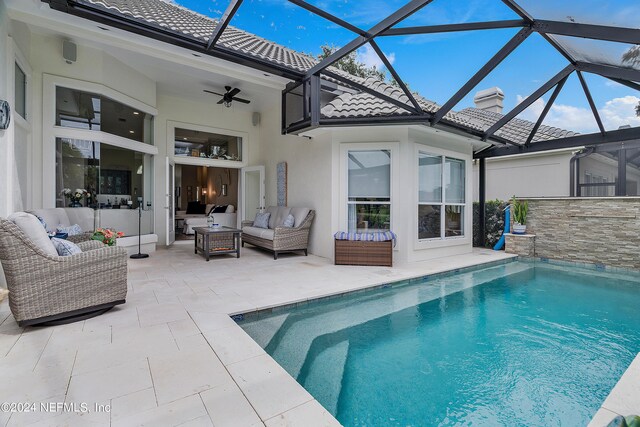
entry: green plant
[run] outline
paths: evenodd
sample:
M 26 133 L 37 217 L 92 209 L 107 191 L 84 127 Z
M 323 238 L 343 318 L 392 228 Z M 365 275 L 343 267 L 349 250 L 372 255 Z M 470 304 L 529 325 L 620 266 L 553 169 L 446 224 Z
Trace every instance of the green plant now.
M 523 225 L 526 224 L 526 219 L 528 211 L 528 202 L 526 201 L 522 202 L 518 200 L 513 195 L 511 204 L 512 208 L 512 212 L 515 223 L 518 223 Z

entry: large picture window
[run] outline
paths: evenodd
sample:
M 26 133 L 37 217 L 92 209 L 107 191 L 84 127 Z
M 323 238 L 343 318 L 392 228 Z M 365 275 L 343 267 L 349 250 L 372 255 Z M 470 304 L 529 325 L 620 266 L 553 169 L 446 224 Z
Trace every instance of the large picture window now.
M 418 157 L 418 236 L 419 240 L 432 239 L 440 239 L 465 236 L 464 221 L 466 197 L 465 184 L 465 161 L 450 157 L 419 152 Z
M 58 86 L 56 90 L 56 108 L 55 125 L 68 128 L 100 131 L 146 144 L 152 144 L 153 116 L 102 95 Z
M 391 221 L 391 150 L 365 150 L 361 151 L 348 151 L 348 232 L 367 232 L 385 230 L 389 230 Z

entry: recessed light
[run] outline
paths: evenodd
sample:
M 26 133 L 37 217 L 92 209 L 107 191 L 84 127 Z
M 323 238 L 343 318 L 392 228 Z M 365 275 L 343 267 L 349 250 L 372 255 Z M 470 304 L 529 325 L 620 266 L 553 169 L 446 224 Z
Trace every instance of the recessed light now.
M 136 111 L 134 111 L 133 114 L 135 115 L 139 115 L 140 113 Z
M 183 141 L 184 139 L 186 142 L 187 138 L 188 137 L 183 137 Z
M 134 134 L 134 131 L 132 130 L 129 131 L 130 134 Z
M 196 53 L 192 53 L 193 56 L 197 57 L 201 57 L 202 55 Z
M 105 27 L 99 26 L 96 27 L 104 31 L 110 31 L 110 29 Z
M 270 77 L 270 74 L 264 73 L 262 74 L 266 77 Z

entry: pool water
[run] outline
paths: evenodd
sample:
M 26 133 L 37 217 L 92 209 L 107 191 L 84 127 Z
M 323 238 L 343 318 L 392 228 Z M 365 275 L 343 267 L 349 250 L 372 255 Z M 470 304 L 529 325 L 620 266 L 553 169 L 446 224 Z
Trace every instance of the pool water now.
M 485 426 L 514 425 L 539 426 L 586 426 L 640 348 L 640 276 L 544 263 L 516 262 L 452 275 L 427 278 L 417 283 L 407 283 L 268 313 L 248 315 L 239 325 L 345 426 L 441 426 L 462 425 Z

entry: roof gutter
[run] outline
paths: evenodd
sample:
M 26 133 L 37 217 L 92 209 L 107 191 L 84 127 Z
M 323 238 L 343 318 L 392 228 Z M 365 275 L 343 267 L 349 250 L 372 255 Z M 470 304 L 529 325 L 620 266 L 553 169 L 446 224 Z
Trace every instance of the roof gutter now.
M 304 76 L 304 72 L 276 64 L 271 61 L 254 56 L 238 52 L 232 49 L 217 45 L 211 50 L 207 50 L 207 43 L 188 36 L 183 36 L 158 26 L 152 25 L 143 20 L 114 13 L 105 8 L 74 0 L 40 0 L 44 3 L 48 3 L 51 9 L 55 10 L 102 24 L 190 50 L 197 53 L 214 57 L 292 80 L 301 80 Z

